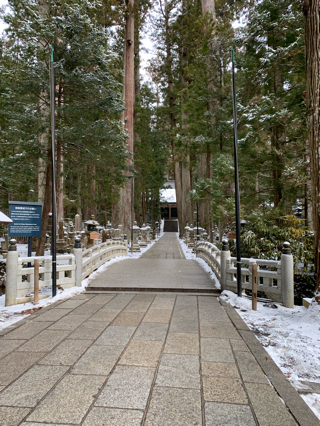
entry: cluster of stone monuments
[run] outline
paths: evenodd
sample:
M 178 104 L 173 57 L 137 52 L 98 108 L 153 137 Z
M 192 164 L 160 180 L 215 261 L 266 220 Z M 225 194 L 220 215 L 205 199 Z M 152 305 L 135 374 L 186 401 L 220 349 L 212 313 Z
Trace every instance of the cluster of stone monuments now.
M 74 247 L 76 238 L 84 250 L 92 247 L 97 244 L 105 242 L 108 240 L 119 241 L 128 241 L 128 237 L 123 231 L 123 225 L 119 225 L 114 228 L 109 221 L 106 226 L 100 226 L 93 216 L 82 224 L 81 216 L 77 214 L 73 220 L 69 219 L 59 221 L 56 241 L 57 253 L 67 253 L 72 251 Z M 132 229 L 133 239 L 129 244 L 129 248 L 138 253 L 141 247 L 145 247 L 149 245 L 154 238 L 160 233 L 159 223 L 156 221 L 156 228 L 153 230 L 149 224 L 143 224 L 140 228 L 135 221 Z M 46 238 L 45 251 L 50 250 L 51 246 L 51 224 L 49 224 L 49 229 Z M 5 235 L 4 241 L 1 241 L 1 252 L 5 254 L 8 250 L 9 237 Z M 17 238 L 18 242 L 28 243 L 21 240 Z M 33 247 L 34 251 L 37 248 Z M 131 239 L 130 234 L 129 239 Z
M 101 226 L 92 215 L 91 219 L 84 222 L 84 228 L 82 229 L 81 217 L 76 214 L 74 222 L 70 220 L 66 221 L 60 220 L 58 228 L 57 248 L 57 252 L 64 253 L 70 251 L 74 246 L 76 237 L 80 241 L 82 249 L 87 249 L 92 247 L 97 244 L 105 242 L 108 240 L 119 241 L 128 241 L 128 237 L 123 231 L 123 225 L 119 225 L 114 228 L 109 221 L 106 226 Z M 133 233 L 132 243 L 129 243 L 129 248 L 133 248 L 133 251 L 138 252 L 141 247 L 145 247 L 150 244 L 152 239 L 155 239 L 157 234 L 160 232 L 159 224 L 157 221 L 155 230 L 153 230 L 149 224 L 140 226 L 142 227 L 137 226 L 137 222 L 134 222 L 132 235 Z
M 208 235 L 205 229 L 200 227 L 196 228 L 198 227 L 189 226 L 188 223 L 184 229 L 184 234 L 183 238 L 186 245 L 190 248 L 194 248 L 195 246 L 196 241 L 208 241 Z

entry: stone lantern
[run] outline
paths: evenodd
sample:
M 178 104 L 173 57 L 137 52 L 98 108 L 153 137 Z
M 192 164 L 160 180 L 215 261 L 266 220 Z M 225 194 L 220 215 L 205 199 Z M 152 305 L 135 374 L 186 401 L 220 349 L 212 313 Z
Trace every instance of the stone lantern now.
M 134 224 L 132 228 L 133 232 L 133 236 L 132 247 L 134 252 L 140 252 L 140 246 L 138 242 L 139 235 L 140 233 L 140 229 L 137 225 L 137 223 L 138 222 L 134 221 Z
M 189 233 L 190 238 L 188 242 L 188 247 L 193 248 L 194 246 L 194 229 L 191 225 Z
M 145 224 L 143 224 L 143 226 L 141 228 L 141 237 L 140 246 L 142 247 L 146 247 L 147 245 L 147 228 Z
M 152 229 L 150 225 L 148 224 L 146 228 L 147 228 L 147 244 L 150 244 L 151 242 Z
M 100 224 L 96 221 L 95 220 L 93 215 L 92 218 L 92 219 L 85 222 L 85 233 L 87 237 L 88 245 L 87 243 L 87 248 L 89 248 L 95 245 L 95 240 L 100 238 L 99 234 L 97 231 L 97 225 L 99 225 Z
M 187 223 L 184 229 L 185 229 L 185 240 L 186 244 L 188 244 L 190 236 L 190 227 L 188 225 L 188 223 Z

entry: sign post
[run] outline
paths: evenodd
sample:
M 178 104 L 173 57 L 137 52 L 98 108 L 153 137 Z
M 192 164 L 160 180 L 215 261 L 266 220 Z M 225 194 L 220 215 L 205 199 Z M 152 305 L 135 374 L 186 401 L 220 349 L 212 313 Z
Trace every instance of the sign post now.
M 31 202 L 9 201 L 9 217 L 13 222 L 9 224 L 9 237 L 36 237 L 41 236 L 41 231 L 42 209 L 43 203 L 35 202 Z
M 41 236 L 41 231 L 42 209 L 43 203 L 34 203 L 14 201 L 9 201 L 9 215 L 13 222 L 9 226 L 9 237 L 28 237 L 28 257 L 32 257 L 32 237 L 36 237 Z M 28 262 L 28 267 L 30 267 L 32 263 Z

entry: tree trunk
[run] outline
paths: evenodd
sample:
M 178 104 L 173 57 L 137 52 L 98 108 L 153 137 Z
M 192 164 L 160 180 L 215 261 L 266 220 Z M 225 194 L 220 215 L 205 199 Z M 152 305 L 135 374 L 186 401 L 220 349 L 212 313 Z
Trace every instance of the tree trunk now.
M 209 236 L 209 240 L 212 241 L 212 222 L 210 205 L 211 205 L 210 197 L 208 193 L 205 194 L 205 199 L 199 202 L 199 221 L 202 227 L 204 227 Z M 212 176 L 210 164 L 212 160 L 212 155 L 211 150 L 209 145 L 207 143 L 206 151 L 200 154 L 200 157 L 198 171 L 198 177 L 204 177 L 209 180 Z M 216 20 L 215 5 L 215 0 L 201 0 L 203 18 L 208 14 L 214 21 Z M 214 91 L 216 89 L 208 73 L 208 79 L 209 81 L 208 88 L 211 89 L 209 92 Z M 210 100 L 207 105 L 208 112 L 213 112 L 213 104 Z M 212 114 L 210 120 L 213 128 L 215 124 L 215 120 Z M 213 50 L 214 39 L 211 43 L 211 49 Z
M 51 159 L 52 153 L 51 148 L 48 152 L 48 157 L 46 171 L 46 179 L 44 197 L 44 205 L 43 207 L 42 218 L 41 235 L 38 241 L 38 245 L 36 255 L 39 256 L 43 256 L 44 254 L 45 243 L 49 220 L 49 214 L 51 210 L 52 202 L 52 166 Z M 53 228 L 51 232 L 54 232 Z
M 190 160 L 189 147 L 187 141 L 187 133 L 188 123 L 187 125 L 188 113 L 184 104 L 186 103 L 186 95 L 184 90 L 181 97 L 181 123 L 182 135 L 184 139 L 184 155 L 181 162 L 181 173 L 182 199 L 181 201 L 182 205 L 181 224 L 179 221 L 179 226 L 181 229 L 181 234 L 183 234 L 186 223 L 193 224 L 193 215 L 192 204 L 190 198 L 191 185 L 190 174 Z M 186 45 L 186 41 L 184 39 L 181 54 L 181 63 L 182 71 L 181 80 L 183 89 L 187 89 L 188 85 L 187 66 L 188 68 L 188 49 Z M 186 0 L 183 0 L 182 5 L 183 12 L 185 15 L 187 8 L 187 4 Z M 188 28 L 184 28 L 184 32 L 186 32 Z
M 128 134 L 127 151 L 132 155 L 127 161 L 127 166 L 133 166 L 134 128 L 133 130 L 134 120 L 134 92 L 135 88 L 134 83 L 134 6 L 134 0 L 126 0 L 126 14 L 125 42 L 124 65 L 124 102 L 126 110 L 124 112 L 124 126 Z M 131 204 L 132 200 L 131 187 L 131 182 L 129 178 L 124 187 L 120 189 L 120 198 L 118 203 L 113 212 L 113 226 L 123 224 L 123 233 L 131 236 Z M 130 176 L 130 172 L 126 172 L 126 176 Z
M 164 1 L 165 9 L 164 14 L 165 18 L 166 40 L 166 63 L 169 94 L 170 126 L 170 133 L 172 156 L 173 165 L 174 171 L 175 189 L 176 193 L 177 211 L 179 226 L 179 234 L 181 238 L 184 232 L 184 227 L 182 227 L 182 183 L 181 168 L 179 160 L 176 155 L 175 150 L 175 145 L 174 140 L 176 133 L 176 118 L 174 110 L 175 104 L 175 100 L 173 84 L 172 67 L 172 56 L 171 51 L 170 32 L 169 19 L 170 21 L 169 10 L 167 0 Z
M 63 149 L 62 145 L 61 145 L 58 140 L 57 147 L 57 163 L 56 167 L 57 171 L 56 190 L 57 204 L 57 215 L 58 221 L 62 219 L 63 221 L 64 217 L 64 205 L 63 201 L 64 185 L 64 180 L 63 171 L 64 167 L 63 160 Z
M 305 28 L 306 60 L 307 92 L 306 100 L 308 134 L 311 170 L 312 194 L 312 205 L 314 233 L 314 243 L 315 265 L 317 277 L 316 294 L 318 303 L 320 303 L 320 202 L 320 108 L 320 0 L 305 0 L 303 3 L 303 12 L 305 16 Z

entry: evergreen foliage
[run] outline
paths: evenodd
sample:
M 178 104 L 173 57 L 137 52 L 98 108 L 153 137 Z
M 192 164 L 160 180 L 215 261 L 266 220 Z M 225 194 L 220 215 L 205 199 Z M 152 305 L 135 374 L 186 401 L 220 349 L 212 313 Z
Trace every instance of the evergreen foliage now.
M 13 193 L 21 199 L 30 199 L 28 191 L 33 191 L 35 200 L 39 156 L 46 161 L 50 138 L 49 67 L 49 43 L 54 47 L 54 60 L 56 112 L 56 132 L 57 150 L 62 153 L 66 183 L 66 196 L 72 204 L 80 195 L 83 204 L 94 203 L 98 205 L 104 204 L 107 196 L 112 201 L 114 185 L 119 184 L 123 181 L 122 173 L 126 156 L 124 148 L 125 136 L 120 118 L 122 109 L 121 86 L 116 80 L 121 72 L 116 66 L 117 56 L 112 47 L 112 35 L 110 29 L 96 22 L 101 5 L 97 3 L 90 3 L 84 0 L 53 2 L 31 2 L 25 1 L 9 1 L 11 11 L 3 18 L 9 24 L 6 39 L 2 41 L 1 70 L 4 82 L 1 88 L 5 105 L 1 113 L 1 143 L 3 153 L 0 170 L 2 191 L 6 191 L 7 195 Z M 90 184 L 94 178 L 99 189 L 93 194 Z M 77 193 L 77 179 L 81 180 L 81 194 Z

